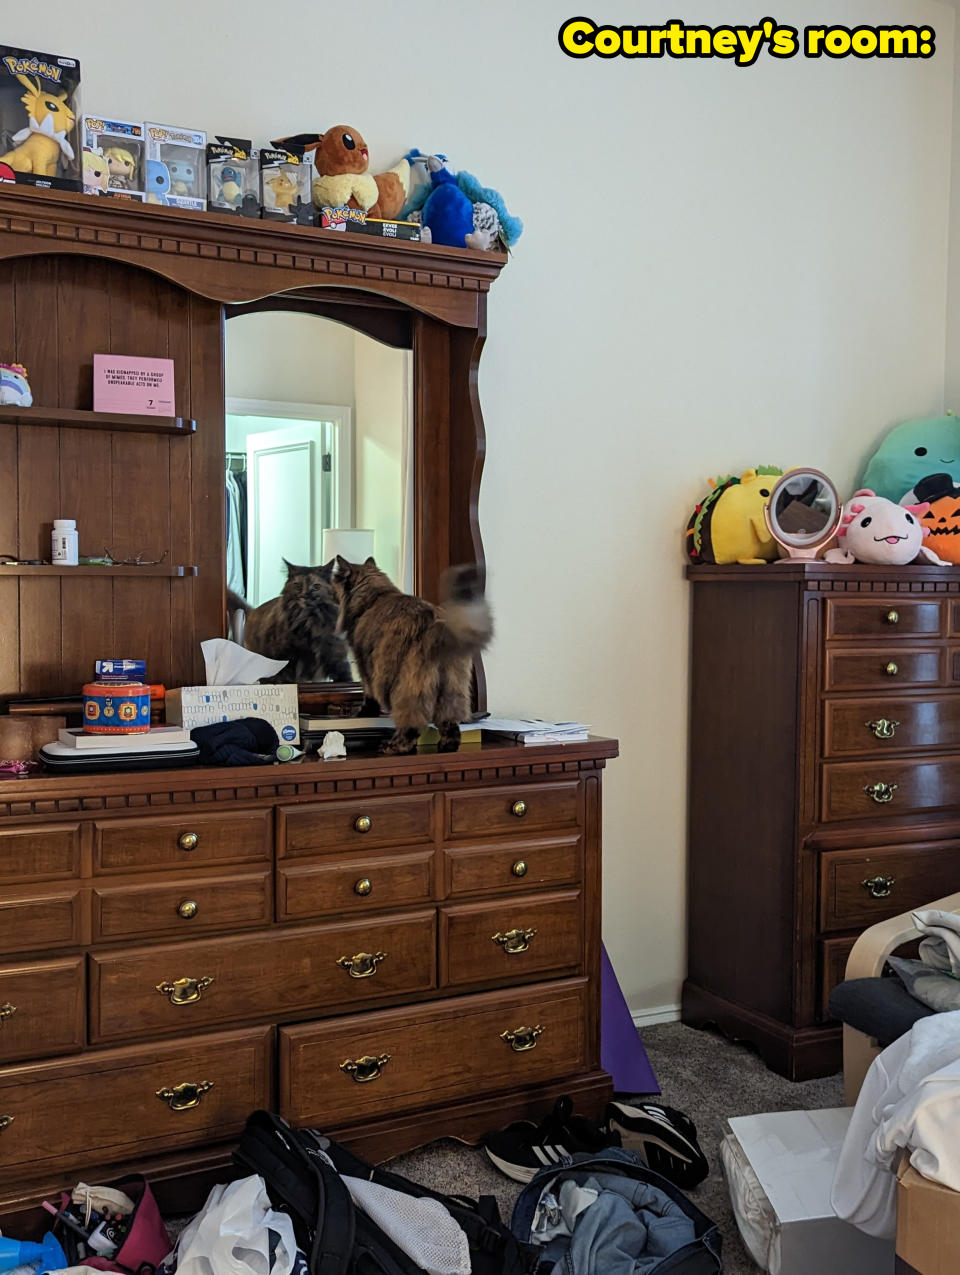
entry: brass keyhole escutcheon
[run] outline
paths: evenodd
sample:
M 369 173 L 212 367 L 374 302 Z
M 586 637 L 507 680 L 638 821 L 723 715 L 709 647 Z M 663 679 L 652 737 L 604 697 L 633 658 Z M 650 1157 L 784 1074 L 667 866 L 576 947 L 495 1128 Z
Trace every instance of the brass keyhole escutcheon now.
M 185 1005 L 194 1003 L 200 1000 L 203 991 L 213 983 L 214 979 L 210 976 L 205 976 L 198 979 L 194 978 L 183 977 L 173 981 L 166 981 L 156 985 L 156 990 L 162 994 L 168 996 L 172 1005 Z
M 191 851 L 195 849 L 199 842 L 199 838 L 198 834 L 191 832 L 186 832 L 179 835 L 177 843 L 179 848 L 184 851 Z
M 209 1081 L 202 1082 L 185 1082 L 172 1087 L 165 1087 L 155 1091 L 156 1095 L 161 1101 L 165 1102 L 172 1111 L 185 1111 L 198 1107 L 203 1096 L 213 1088 L 213 1082 Z
M 349 973 L 350 977 L 359 979 L 373 976 L 379 964 L 387 958 L 387 952 L 379 951 L 375 953 L 361 952 L 351 957 L 345 956 L 337 959 L 336 964 Z
M 373 887 L 371 880 L 368 878 L 361 878 L 355 883 L 354 892 L 360 896 L 367 896 L 371 894 Z
M 522 859 L 515 862 L 512 866 L 511 871 L 514 876 L 518 878 L 525 876 L 528 870 L 526 862 Z
M 192 919 L 198 913 L 198 905 L 196 901 L 192 900 L 185 900 L 179 904 L 177 910 L 180 917 L 184 919 Z
M 896 720 L 882 718 L 865 723 L 866 727 L 871 730 L 875 737 L 879 739 L 890 739 L 894 737 L 901 723 Z
M 898 665 L 895 662 L 891 661 L 884 666 L 884 672 L 887 676 L 894 677 L 898 675 L 899 669 Z
M 890 625 L 898 625 L 900 617 L 898 611 L 892 609 L 886 613 L 885 622 Z
M 535 1027 L 522 1026 L 512 1030 L 505 1031 L 500 1034 L 500 1039 L 507 1043 L 514 1052 L 526 1052 L 535 1048 L 537 1041 L 546 1029 L 538 1023 Z
M 895 878 L 887 876 L 879 875 L 866 879 L 861 882 L 862 887 L 866 889 L 873 899 L 888 898 L 891 894 L 895 882 Z
M 10 1002 L 6 1002 L 0 1006 L 0 1026 L 5 1021 L 11 1018 L 17 1011 L 17 1007 Z
M 3 1132 L 11 1126 L 15 1119 L 14 1115 L 0 1115 L 0 1132 Z
M 879 781 L 864 788 L 864 792 L 875 802 L 879 804 L 886 804 L 892 801 L 895 793 L 898 789 L 898 784 L 888 784 L 882 781 Z
M 511 808 L 512 815 L 518 818 L 524 817 L 527 813 L 527 805 L 525 801 L 521 800 L 517 800 L 513 804 Z
M 356 1060 L 346 1060 L 340 1064 L 340 1070 L 351 1077 L 356 1083 L 367 1083 L 377 1080 L 382 1074 L 382 1070 L 391 1059 L 391 1055 L 385 1053 L 378 1056 L 365 1055 Z
M 491 941 L 502 947 L 507 954 L 519 954 L 528 950 L 531 940 L 537 933 L 536 927 L 523 929 L 516 928 L 505 932 L 498 932 L 491 936 Z
M 366 815 L 359 815 L 354 822 L 354 828 L 358 833 L 363 834 L 368 833 L 372 828 L 372 820 L 370 816 Z

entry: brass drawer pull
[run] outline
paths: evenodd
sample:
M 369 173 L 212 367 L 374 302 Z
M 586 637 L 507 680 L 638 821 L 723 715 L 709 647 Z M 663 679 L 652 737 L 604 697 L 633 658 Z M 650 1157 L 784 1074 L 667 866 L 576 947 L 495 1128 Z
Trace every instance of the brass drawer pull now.
M 360 878 L 355 884 L 354 891 L 357 895 L 365 897 L 372 893 L 373 886 L 370 878 Z
M 528 870 L 528 867 L 525 861 L 521 859 L 515 862 L 512 866 L 511 871 L 514 876 L 518 878 L 525 876 Z
M 900 618 L 899 614 L 894 608 L 886 613 L 885 622 L 890 625 L 898 625 Z
M 209 1081 L 202 1082 L 185 1082 L 172 1087 L 165 1087 L 155 1091 L 156 1095 L 161 1101 L 165 1102 L 172 1111 L 186 1111 L 197 1107 L 200 1103 L 203 1096 L 213 1088 L 213 1082 Z
M 510 1031 L 505 1031 L 500 1034 L 500 1039 L 507 1043 L 514 1052 L 526 1052 L 534 1049 L 539 1038 L 545 1030 L 542 1025 L 538 1024 L 533 1027 L 522 1026 Z
M 372 819 L 367 815 L 359 815 L 354 822 L 354 830 L 361 834 L 367 834 L 372 828 Z
M 877 899 L 887 898 L 891 895 L 896 878 L 878 875 L 861 881 L 861 886 L 867 890 L 872 898 Z
M 879 739 L 890 739 L 894 737 L 901 724 L 899 721 L 885 718 L 881 718 L 865 723 L 866 727 L 871 730 L 875 737 Z
M 524 817 L 527 813 L 527 805 L 525 801 L 521 800 L 516 800 L 511 807 L 511 812 L 515 817 L 520 818 Z
M 375 1057 L 365 1055 L 356 1060 L 346 1060 L 340 1064 L 340 1070 L 353 1079 L 357 1083 L 367 1083 L 377 1080 L 382 1074 L 382 1070 L 391 1059 L 391 1055 L 385 1053 Z
M 518 954 L 524 952 L 529 948 L 530 942 L 537 933 L 537 928 L 515 929 L 504 932 L 496 932 L 490 940 L 502 947 L 507 954 Z
M 888 676 L 895 677 L 899 674 L 899 667 L 895 662 L 891 661 L 885 665 L 883 672 Z
M 191 832 L 184 832 L 178 838 L 177 843 L 179 848 L 184 851 L 192 851 L 199 845 L 199 838 L 198 834 Z
M 17 1011 L 17 1007 L 9 1002 L 0 1005 L 0 1026 L 6 1020 L 10 1019 Z
M 359 979 L 373 976 L 379 964 L 386 959 L 388 954 L 382 950 L 374 953 L 361 952 L 351 957 L 345 956 L 337 959 L 336 964 L 349 973 L 350 977 Z
M 194 978 L 183 977 L 173 981 L 165 981 L 155 986 L 159 993 L 168 996 L 172 1005 L 184 1005 L 194 1003 L 201 999 L 202 992 L 214 982 L 213 977 L 205 976 L 198 979 Z
M 192 900 L 185 900 L 178 905 L 177 912 L 180 917 L 188 920 L 194 918 L 198 911 L 198 905 L 196 901 Z
M 14 1115 L 0 1115 L 0 1132 L 3 1132 L 11 1126 L 15 1119 Z
M 875 802 L 879 804 L 886 804 L 892 801 L 895 793 L 898 789 L 898 784 L 889 784 L 879 781 L 864 788 L 864 792 Z

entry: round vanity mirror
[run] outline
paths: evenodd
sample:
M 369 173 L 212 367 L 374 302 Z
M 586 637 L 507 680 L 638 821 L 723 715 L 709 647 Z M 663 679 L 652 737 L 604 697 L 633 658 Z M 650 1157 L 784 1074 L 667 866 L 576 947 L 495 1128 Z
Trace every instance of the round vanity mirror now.
M 836 533 L 841 521 L 842 507 L 835 486 L 823 473 L 812 469 L 797 469 L 786 472 L 772 490 L 768 504 L 763 509 L 770 535 L 786 550 L 787 558 L 812 560 Z

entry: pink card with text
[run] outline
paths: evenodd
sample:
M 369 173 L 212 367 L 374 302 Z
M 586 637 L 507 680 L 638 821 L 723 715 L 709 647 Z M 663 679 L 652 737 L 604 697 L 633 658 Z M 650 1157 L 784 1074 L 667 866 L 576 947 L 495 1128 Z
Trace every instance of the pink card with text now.
M 174 363 L 172 359 L 100 354 L 93 354 L 93 409 L 98 412 L 174 416 Z

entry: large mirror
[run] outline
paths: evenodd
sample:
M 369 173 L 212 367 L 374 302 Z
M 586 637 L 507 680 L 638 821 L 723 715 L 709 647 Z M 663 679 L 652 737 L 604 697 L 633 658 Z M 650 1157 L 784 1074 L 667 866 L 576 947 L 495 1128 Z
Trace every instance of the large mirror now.
M 229 634 L 249 648 L 289 663 L 277 680 L 316 683 L 356 681 L 356 671 L 348 651 L 334 632 L 336 618 L 328 566 L 338 553 L 353 562 L 371 557 L 405 592 L 414 590 L 414 521 L 412 360 L 410 347 L 381 341 L 348 324 L 315 314 L 286 309 L 255 308 L 231 314 L 225 325 L 225 413 L 226 567 Z

